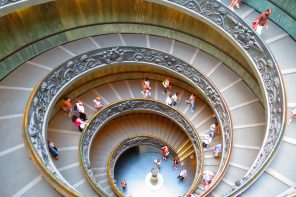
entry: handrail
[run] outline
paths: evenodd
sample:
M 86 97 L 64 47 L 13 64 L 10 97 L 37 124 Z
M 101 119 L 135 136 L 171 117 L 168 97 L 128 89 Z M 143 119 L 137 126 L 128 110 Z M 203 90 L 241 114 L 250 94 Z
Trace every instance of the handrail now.
M 159 138 L 155 136 L 147 135 L 140 134 L 140 135 L 131 136 L 123 140 L 115 147 L 113 149 L 108 159 L 108 163 L 107 168 L 109 184 L 110 184 L 112 188 L 118 196 L 123 197 L 125 196 L 120 192 L 120 191 L 115 183 L 114 178 L 114 169 L 116 162 L 123 152 L 132 147 L 144 144 L 153 144 L 160 147 L 160 148 L 166 145 L 169 147 L 170 153 L 173 157 L 173 158 L 177 156 L 176 150 L 167 142 L 163 139 Z M 203 157 L 202 160 L 202 164 L 204 160 L 204 158 Z
M 79 148 L 81 161 L 81 166 L 83 167 L 84 173 L 88 176 L 88 180 L 91 180 L 91 184 L 97 192 L 97 190 L 104 192 L 100 185 L 96 182 L 91 168 L 90 161 L 90 153 L 91 147 L 95 137 L 103 126 L 116 117 L 121 116 L 127 113 L 136 112 L 152 112 L 168 118 L 180 126 L 190 139 L 195 151 L 195 155 L 198 161 L 196 165 L 196 171 L 194 180 L 190 188 L 190 191 L 194 190 L 197 188 L 203 169 L 203 150 L 201 141 L 197 132 L 195 128 L 189 120 L 178 110 L 161 102 L 155 100 L 149 99 L 126 99 L 115 102 L 107 106 L 96 113 L 89 122 L 80 138 Z
M 8 5 L 11 4 L 21 1 L 25 1 L 23 0 L 0 0 L 0 8 Z
M 264 92 L 266 121 L 267 123 L 266 133 L 263 144 L 255 161 L 247 173 L 234 187 L 226 196 L 236 196 L 240 194 L 250 186 L 255 181 L 268 165 L 278 149 L 285 125 L 286 113 L 286 103 L 284 86 L 280 70 L 272 54 L 267 46 L 261 38 L 252 30 L 250 26 L 237 15 L 224 5 L 216 0 L 168 0 L 164 1 L 154 0 L 145 0 L 170 7 L 194 17 L 209 24 L 233 43 L 246 58 L 255 73 L 260 84 L 263 94 Z
M 35 155 L 35 159 L 42 168 L 41 171 L 50 170 L 49 177 L 49 179 L 59 180 L 54 185 L 55 188 L 66 188 L 71 191 L 68 195 L 77 195 L 77 191 L 70 186 L 63 178 L 56 167 L 52 162 L 46 144 L 46 131 L 49 115 L 54 104 L 62 94 L 64 89 L 76 80 L 97 69 L 101 69 L 111 64 L 116 65 L 127 64 L 146 64 L 159 67 L 173 73 L 177 76 L 187 81 L 202 94 L 206 96 L 206 99 L 217 115 L 222 129 L 224 146 L 220 169 L 221 174 L 225 173 L 229 159 L 232 146 L 232 126 L 229 111 L 223 99 L 216 88 L 209 79 L 200 73 L 197 69 L 183 61 L 173 56 L 163 52 L 148 48 L 121 46 L 123 47 L 104 48 L 85 53 L 75 57 L 56 68 L 42 80 L 38 86 L 36 86 L 28 103 L 28 107 L 26 111 L 24 119 L 25 125 L 25 130 L 24 134 L 26 142 L 30 148 L 28 150 L 30 155 Z

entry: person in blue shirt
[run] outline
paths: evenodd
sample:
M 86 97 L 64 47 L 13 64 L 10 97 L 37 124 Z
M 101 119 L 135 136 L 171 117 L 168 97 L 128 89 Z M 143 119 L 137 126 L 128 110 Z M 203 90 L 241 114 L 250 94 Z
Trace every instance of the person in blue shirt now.
M 53 142 L 49 142 L 48 140 L 48 146 L 50 154 L 51 153 L 55 159 L 59 159 L 58 155 L 59 156 L 58 148 L 57 150 L 57 148 L 54 144 Z

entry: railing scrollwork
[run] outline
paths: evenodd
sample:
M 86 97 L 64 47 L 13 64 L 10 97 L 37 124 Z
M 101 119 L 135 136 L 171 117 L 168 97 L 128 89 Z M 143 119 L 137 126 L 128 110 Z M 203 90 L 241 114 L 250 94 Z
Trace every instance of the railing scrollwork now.
M 21 1 L 24 1 L 22 0 L 0 0 L 0 8 L 4 6 L 9 5 L 9 4 Z
M 85 129 L 81 137 L 79 148 L 80 150 L 81 163 L 87 176 L 95 190 L 98 191 L 104 192 L 100 186 L 95 180 L 95 178 L 91 168 L 89 168 L 90 164 L 90 153 L 91 147 L 96 135 L 105 124 L 116 117 L 121 116 L 127 113 L 140 112 L 146 113 L 148 112 L 152 112 L 168 118 L 180 126 L 183 130 L 188 136 L 192 143 L 195 151 L 195 156 L 197 160 L 196 172 L 193 184 L 191 187 L 192 189 L 196 189 L 198 183 L 200 178 L 200 174 L 202 174 L 203 158 L 203 154 L 201 142 L 198 134 L 194 127 L 186 117 L 182 113 L 163 103 L 154 100 L 148 99 L 129 99 L 125 100 L 119 101 L 109 105 L 100 111 L 90 120 L 89 125 Z M 122 147 L 125 149 L 127 144 L 123 144 Z M 140 138 L 135 138 L 135 140 L 140 140 Z
M 252 69 L 256 75 L 258 80 L 261 85 L 261 89 L 265 96 L 265 107 L 267 127 L 264 142 L 256 159 L 252 166 L 242 180 L 238 181 L 240 184 L 236 185 L 233 190 L 226 194 L 228 196 L 232 196 L 237 195 L 244 191 L 250 184 L 258 178 L 268 164 L 278 148 L 283 132 L 285 125 L 285 112 L 286 108 L 285 93 L 282 77 L 276 62 L 272 54 L 262 39 L 252 30 L 250 26 L 237 15 L 221 3 L 215 0 L 168 0 L 164 1 L 152 0 L 146 0 L 172 7 L 184 13 L 186 13 L 212 25 L 212 27 L 226 35 L 228 39 L 232 40 L 240 51 L 246 55 L 247 59 L 250 63 Z
M 232 126 L 229 111 L 223 99 L 216 88 L 207 77 L 202 74 L 192 66 L 181 60 L 173 56 L 163 52 L 147 48 L 122 46 L 123 47 L 104 48 L 92 51 L 75 57 L 56 68 L 47 76 L 43 79 L 33 92 L 29 101 L 24 120 L 25 135 L 25 142 L 31 155 L 35 156 L 35 161 L 41 170 L 48 172 L 46 174 L 49 178 L 57 181 L 57 188 L 62 189 L 67 188 L 67 194 L 77 195 L 77 191 L 62 177 L 53 163 L 50 158 L 46 143 L 46 133 L 47 123 L 51 110 L 63 92 L 71 83 L 80 78 L 97 69 L 102 69 L 110 65 L 120 66 L 123 64 L 142 64 L 161 68 L 173 73 L 187 82 L 197 89 L 201 94 L 205 95 L 205 98 L 216 113 L 221 126 L 224 147 L 223 148 L 223 155 L 221 159 L 221 164 L 217 172 L 220 176 L 216 183 L 220 180 L 221 176 L 225 173 L 229 159 L 232 145 Z M 118 109 L 124 110 L 123 106 L 118 106 Z M 195 133 L 191 133 L 193 138 Z M 90 168 L 88 165 L 86 168 Z

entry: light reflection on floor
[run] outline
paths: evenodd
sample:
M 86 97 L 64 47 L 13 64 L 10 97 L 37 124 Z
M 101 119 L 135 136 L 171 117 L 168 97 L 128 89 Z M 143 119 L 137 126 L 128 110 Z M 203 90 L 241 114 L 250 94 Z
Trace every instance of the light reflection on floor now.
M 133 151 L 125 152 L 117 162 L 116 166 L 115 177 L 118 182 L 118 186 L 124 194 L 128 197 L 176 197 L 183 196 L 192 183 L 195 170 L 195 160 L 187 159 L 184 166 L 179 166 L 177 170 L 173 170 L 173 162 L 171 158 L 169 158 L 165 161 L 161 159 L 162 162 L 160 172 L 164 178 L 164 182 L 162 187 L 158 191 L 153 191 L 148 188 L 145 183 L 145 178 L 152 168 L 154 159 L 161 158 L 161 154 L 155 153 L 145 153 L 140 155 Z M 177 177 L 180 172 L 184 167 L 187 171 L 188 176 L 183 180 L 185 181 L 180 181 Z M 125 179 L 127 183 L 127 187 L 126 191 L 123 191 L 120 185 L 121 179 Z

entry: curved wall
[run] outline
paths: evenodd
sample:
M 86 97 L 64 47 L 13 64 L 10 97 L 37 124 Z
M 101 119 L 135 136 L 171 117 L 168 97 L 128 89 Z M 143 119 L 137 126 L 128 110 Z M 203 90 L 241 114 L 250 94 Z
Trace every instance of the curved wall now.
M 149 2 L 137 0 L 122 1 L 118 0 L 112 1 L 100 1 L 96 0 L 80 1 L 58 0 L 23 9 L 7 15 L 0 18 L 1 29 L 0 40 L 3 46 L 0 55 L 2 61 L 0 67 L 1 75 L 3 76 L 25 61 L 31 58 L 35 55 L 49 49 L 52 45 L 70 40 L 74 35 L 70 32 L 63 34 L 57 34 L 60 33 L 82 27 L 90 26 L 98 24 L 115 23 L 137 23 L 154 25 L 177 30 L 201 39 L 215 46 L 219 49 L 226 53 L 246 68 L 248 68 L 248 64 L 242 54 L 236 50 L 234 45 L 219 33 L 215 31 L 209 26 L 202 22 L 197 20 L 190 16 L 170 8 Z M 27 47 L 26 50 L 19 51 L 12 59 L 8 57 L 26 46 L 33 43 L 37 45 Z M 46 40 L 46 42 L 40 42 L 47 37 L 52 36 L 50 40 Z M 251 69 L 247 69 L 251 74 Z

